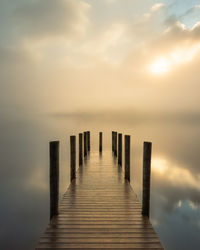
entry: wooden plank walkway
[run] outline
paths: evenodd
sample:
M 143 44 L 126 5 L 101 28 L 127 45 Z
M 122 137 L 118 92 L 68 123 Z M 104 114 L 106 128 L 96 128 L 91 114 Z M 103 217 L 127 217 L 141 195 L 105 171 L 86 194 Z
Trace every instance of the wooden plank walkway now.
M 53 218 L 47 228 L 44 234 L 41 238 L 36 249 L 103 249 L 107 248 L 118 249 L 163 249 L 161 244 L 150 223 L 148 218 L 141 215 L 141 206 L 137 198 L 128 181 L 124 180 L 124 174 L 121 168 L 117 164 L 114 159 L 111 152 L 103 152 L 103 156 L 99 156 L 99 152 L 91 152 L 84 165 L 78 169 L 76 179 L 72 182 L 64 196 L 59 208 L 59 215 Z

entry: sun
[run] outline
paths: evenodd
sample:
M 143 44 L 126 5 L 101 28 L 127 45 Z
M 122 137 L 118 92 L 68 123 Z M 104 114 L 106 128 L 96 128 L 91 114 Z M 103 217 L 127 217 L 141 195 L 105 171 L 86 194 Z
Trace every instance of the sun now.
M 169 70 L 169 63 L 167 59 L 165 58 L 159 58 L 150 65 L 149 69 L 152 74 L 163 74 L 168 72 Z

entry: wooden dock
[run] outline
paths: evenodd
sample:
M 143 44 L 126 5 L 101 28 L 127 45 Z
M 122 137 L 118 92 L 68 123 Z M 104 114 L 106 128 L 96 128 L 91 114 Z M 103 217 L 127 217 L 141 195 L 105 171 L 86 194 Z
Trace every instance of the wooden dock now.
M 136 195 L 130 185 L 129 181 L 125 179 L 122 167 L 118 165 L 117 159 L 113 155 L 111 151 L 105 151 L 101 154 L 98 152 L 91 151 L 84 161 L 83 165 L 79 167 L 76 173 L 76 178 L 72 181 L 59 206 L 59 214 L 52 218 L 43 236 L 41 237 L 36 249 L 103 249 L 107 248 L 116 249 L 163 249 L 161 244 L 147 216 L 143 216 L 141 212 L 142 208 L 138 200 Z

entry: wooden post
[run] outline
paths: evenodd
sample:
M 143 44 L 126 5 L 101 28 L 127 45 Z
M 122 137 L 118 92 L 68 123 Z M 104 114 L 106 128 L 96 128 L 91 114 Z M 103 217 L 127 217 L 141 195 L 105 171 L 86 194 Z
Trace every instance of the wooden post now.
M 49 145 L 50 147 L 50 220 L 54 217 L 52 216 L 58 215 L 58 210 L 59 192 L 59 141 L 51 141 Z
M 116 158 L 117 156 L 117 132 L 114 132 L 114 154 Z
M 112 131 L 112 152 L 114 152 L 114 131 Z
M 80 167 L 83 163 L 83 142 L 82 144 L 83 138 L 82 133 L 79 133 L 79 165 Z
M 99 152 L 102 153 L 102 139 L 103 141 L 102 136 L 102 132 L 99 132 Z
M 142 215 L 147 216 L 149 217 L 150 207 L 150 185 L 151 167 L 151 159 L 152 143 L 150 142 L 144 142 L 143 151 L 143 194 L 142 211 Z
M 87 132 L 84 132 L 84 157 L 88 156 L 87 155 Z
M 86 144 L 87 156 L 88 154 L 88 131 L 86 131 Z
M 125 179 L 127 179 L 130 183 L 130 137 L 129 135 L 125 135 Z
M 88 151 L 90 151 L 90 131 L 87 131 L 88 135 Z
M 116 132 L 114 130 L 113 137 L 113 153 L 115 156 L 115 134 Z
M 118 135 L 118 165 L 122 166 L 122 135 L 120 132 Z
M 72 178 L 70 178 L 72 182 L 76 177 L 76 136 L 70 136 L 70 157 L 71 155 L 70 160 L 70 167 L 71 165 L 70 172 L 70 177 Z

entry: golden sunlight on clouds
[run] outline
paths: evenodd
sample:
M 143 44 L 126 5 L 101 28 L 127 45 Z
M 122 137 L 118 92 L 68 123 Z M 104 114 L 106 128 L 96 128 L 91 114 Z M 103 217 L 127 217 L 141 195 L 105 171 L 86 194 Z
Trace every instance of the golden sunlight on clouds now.
M 200 46 L 199 44 L 190 48 L 186 47 L 186 48 L 177 49 L 171 52 L 166 56 L 161 57 L 152 62 L 148 68 L 151 73 L 157 75 L 166 73 L 185 63 L 188 63 L 192 61 L 196 55 L 200 50 Z
M 165 4 L 163 3 L 157 3 L 153 5 L 151 9 L 153 12 L 157 11 L 163 8 L 164 6 L 165 8 Z
M 172 185 L 181 186 L 185 188 L 188 187 L 200 190 L 199 181 L 200 183 L 200 175 L 195 176 L 187 169 L 182 166 L 179 166 L 175 165 L 171 162 L 166 159 L 159 157 L 152 159 L 152 172 L 155 174 L 165 178 L 165 180 L 166 180 L 172 184 Z
M 169 71 L 169 63 L 167 59 L 163 57 L 164 58 L 160 58 L 155 61 L 151 64 L 149 68 L 151 73 L 154 74 L 161 74 L 165 73 Z

